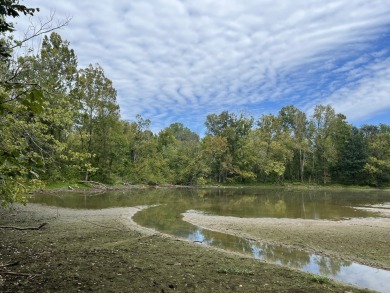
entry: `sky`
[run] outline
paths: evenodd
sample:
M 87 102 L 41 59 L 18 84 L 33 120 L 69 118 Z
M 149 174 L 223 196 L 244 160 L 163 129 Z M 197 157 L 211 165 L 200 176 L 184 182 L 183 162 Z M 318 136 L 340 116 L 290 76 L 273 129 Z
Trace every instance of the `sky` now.
M 357 126 L 382 123 L 390 124 L 390 1 L 386 0 L 214 0 L 76 0 L 63 0 L 49 1 L 27 0 L 21 3 L 29 7 L 39 7 L 40 11 L 33 19 L 47 19 L 54 10 L 56 20 L 72 17 L 70 24 L 57 32 L 70 43 L 77 56 L 80 68 L 99 63 L 117 90 L 117 101 L 120 106 L 122 119 L 133 121 L 138 113 L 152 121 L 151 131 L 157 132 L 175 122 L 179 122 L 200 134 L 204 133 L 207 114 L 219 114 L 223 111 L 252 115 L 256 120 L 263 114 L 276 114 L 283 106 L 293 105 L 310 115 L 317 104 L 330 105 L 339 113 L 346 115 L 349 122 Z M 16 27 L 21 31 L 26 24 L 21 16 Z

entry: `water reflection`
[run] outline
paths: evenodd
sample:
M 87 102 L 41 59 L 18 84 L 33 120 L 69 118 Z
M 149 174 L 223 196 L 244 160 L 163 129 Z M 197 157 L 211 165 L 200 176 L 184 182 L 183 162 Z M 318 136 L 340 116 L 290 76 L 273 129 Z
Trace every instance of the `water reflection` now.
M 216 232 L 200 228 L 182 220 L 181 214 L 194 207 L 194 205 L 182 204 L 179 200 L 177 204 L 167 204 L 153 207 L 140 211 L 134 216 L 134 220 L 141 225 L 153 228 L 165 233 L 188 239 L 192 241 L 206 245 L 210 245 L 227 250 L 251 255 L 254 258 L 282 265 L 296 268 L 306 272 L 318 274 L 334 279 L 350 283 L 359 286 L 383 292 L 390 292 L 390 272 L 373 268 L 343 260 L 312 254 L 304 251 L 281 245 L 263 243 L 223 233 Z M 280 211 L 283 209 L 284 202 L 279 199 L 272 204 Z M 198 204 L 198 206 L 209 208 L 212 206 L 208 203 Z M 240 203 L 249 202 L 248 197 L 244 197 Z M 357 273 L 360 278 L 355 278 Z
M 367 217 L 378 216 L 377 214 L 363 210 L 358 210 L 353 207 L 381 204 L 390 201 L 389 193 L 378 191 L 337 191 L 333 192 L 317 191 L 294 191 L 282 189 L 236 188 L 234 189 L 152 189 L 104 192 L 93 195 L 80 193 L 46 194 L 37 195 L 31 198 L 32 202 L 69 208 L 88 209 L 100 209 L 104 208 L 162 204 L 180 206 L 184 209 L 194 209 L 209 213 L 218 215 L 242 217 L 253 217 L 320 219 L 338 219 L 348 217 Z
M 350 266 L 352 262 L 337 259 L 333 259 L 323 256 L 317 256 L 302 250 L 299 250 L 281 245 L 270 244 L 234 236 L 222 233 L 213 232 L 205 229 L 195 228 L 193 232 L 189 233 L 186 238 L 189 240 L 203 244 L 215 246 L 227 250 L 251 255 L 256 259 L 262 260 L 273 263 L 296 268 L 309 272 L 315 273 L 328 276 L 335 276 L 339 274 L 342 267 Z
M 192 241 L 221 248 L 228 250 L 252 255 L 256 259 L 291 267 L 310 273 L 318 274 L 327 277 L 359 286 L 363 288 L 367 288 L 381 292 L 390 292 L 390 272 L 385 270 L 378 269 L 355 263 L 349 261 L 312 254 L 307 252 L 280 245 L 269 244 L 224 234 L 197 228 L 185 237 Z
M 390 292 L 390 272 L 376 269 L 366 266 L 337 259 L 320 256 L 283 246 L 257 242 L 222 233 L 205 230 L 183 221 L 181 214 L 189 210 L 196 210 L 217 215 L 243 217 L 299 218 L 308 219 L 337 219 L 353 217 L 378 217 L 382 215 L 353 208 L 360 206 L 366 206 L 390 202 L 390 193 L 378 191 L 337 191 L 333 192 L 317 191 L 295 191 L 280 189 L 236 188 L 231 189 L 150 189 L 100 193 L 95 195 L 70 193 L 58 195 L 39 195 L 32 198 L 32 202 L 69 208 L 88 209 L 96 209 L 144 205 L 153 206 L 136 214 L 133 219 L 140 225 L 153 228 L 161 232 L 181 237 L 204 244 L 216 246 L 223 249 L 251 255 L 255 258 L 317 274 L 383 292 Z

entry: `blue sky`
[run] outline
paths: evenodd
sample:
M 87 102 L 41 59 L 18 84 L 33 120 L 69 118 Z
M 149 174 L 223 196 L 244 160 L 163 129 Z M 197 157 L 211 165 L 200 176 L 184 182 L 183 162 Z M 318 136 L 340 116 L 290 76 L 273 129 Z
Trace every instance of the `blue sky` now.
M 368 123 L 390 123 L 390 0 L 223 0 L 219 1 L 205 0 L 118 0 L 114 1 L 70 0 L 42 1 L 32 0 L 22 2 L 29 7 L 41 7 L 40 18 L 45 19 L 54 11 L 58 20 L 68 16 L 72 17 L 71 23 L 59 32 L 71 45 L 78 57 L 80 67 L 98 63 L 104 68 L 106 76 L 111 79 L 118 92 L 118 101 L 123 119 L 134 120 L 137 113 L 152 120 L 152 130 L 156 132 L 174 122 L 180 122 L 202 135 L 206 116 L 211 113 L 218 114 L 223 111 L 244 112 L 258 118 L 261 114 L 276 113 L 283 106 L 292 104 L 310 114 L 316 104 L 331 104 L 337 112 L 346 114 L 349 122 L 358 126 Z M 20 19 L 18 28 L 27 25 Z

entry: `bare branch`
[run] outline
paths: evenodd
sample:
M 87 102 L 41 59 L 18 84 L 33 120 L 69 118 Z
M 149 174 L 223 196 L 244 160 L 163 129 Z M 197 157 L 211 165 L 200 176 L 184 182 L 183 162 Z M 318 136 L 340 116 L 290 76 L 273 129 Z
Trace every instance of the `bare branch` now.
M 20 273 L 14 272 L 4 271 L 0 271 L 0 274 L 3 275 L 9 275 L 22 276 L 26 276 L 30 277 L 35 276 L 39 276 L 36 274 Z
M 9 226 L 0 226 L 0 229 L 4 229 L 21 230 L 39 230 L 45 226 L 47 225 L 47 223 L 43 223 L 41 224 L 37 227 L 25 227 Z
M 43 35 L 62 28 L 68 25 L 70 22 L 72 18 L 68 16 L 64 20 L 60 21 L 58 21 L 56 25 L 53 25 L 55 15 L 55 11 L 52 11 L 49 17 L 45 20 L 41 19 L 43 18 L 38 18 L 39 22 L 39 24 L 33 23 L 32 18 L 30 18 L 30 25 L 22 40 L 16 41 L 15 40 L 15 45 L 10 48 L 15 49 L 16 47 L 20 47 L 25 43 L 38 36 Z
M 14 261 L 16 262 L 10 262 L 5 264 L 1 264 L 0 267 L 0 268 L 5 267 L 14 266 L 19 264 L 19 261 Z

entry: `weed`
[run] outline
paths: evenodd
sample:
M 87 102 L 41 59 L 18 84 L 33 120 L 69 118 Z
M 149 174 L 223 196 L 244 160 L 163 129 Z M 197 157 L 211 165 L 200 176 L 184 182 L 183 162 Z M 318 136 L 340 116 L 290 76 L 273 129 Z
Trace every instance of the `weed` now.
M 321 284 L 327 284 L 331 281 L 330 280 L 328 277 L 314 274 L 310 274 L 308 278 L 314 282 Z

